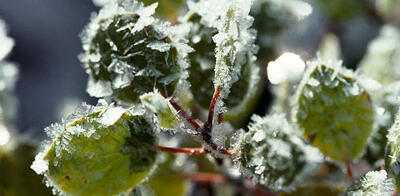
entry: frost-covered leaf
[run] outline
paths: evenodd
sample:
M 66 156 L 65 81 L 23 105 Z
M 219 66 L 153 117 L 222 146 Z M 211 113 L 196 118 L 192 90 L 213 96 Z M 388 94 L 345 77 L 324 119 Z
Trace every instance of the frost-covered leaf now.
M 371 171 L 366 174 L 362 177 L 353 183 L 349 188 L 346 193 L 347 196 L 391 196 L 394 194 L 395 186 L 394 181 L 392 178 L 388 178 L 385 170 L 380 170 L 382 171 Z
M 312 8 L 309 4 L 304 1 L 300 0 L 254 0 L 254 2 L 250 13 L 254 18 L 254 22 L 253 26 L 257 31 L 257 35 L 256 42 L 260 49 L 258 52 L 258 57 L 262 59 L 268 59 L 275 56 L 275 49 L 280 36 L 285 29 L 290 27 L 300 20 L 312 13 Z
M 367 52 L 360 64 L 360 70 L 368 76 L 376 80 L 384 85 L 389 84 L 395 81 L 400 79 L 400 44 L 398 44 L 400 41 L 400 31 L 395 27 L 390 25 L 382 26 L 379 36 L 376 38 L 369 44 Z
M 109 3 L 104 6 L 97 15 L 93 16 L 82 37 L 83 42 L 83 46 L 85 53 L 81 55 L 81 61 L 85 63 L 85 67 L 89 75 L 88 93 L 93 96 L 98 97 L 104 97 L 109 96 L 120 101 L 130 103 L 134 103 L 138 101 L 140 95 L 148 92 L 152 92 L 155 88 L 167 96 L 171 96 L 175 91 L 178 84 L 186 77 L 185 70 L 187 63 L 184 59 L 190 49 L 182 42 L 181 38 L 177 38 L 169 24 L 163 23 L 152 16 L 157 6 L 157 3 L 144 7 L 143 4 L 134 0 L 123 0 Z
M 56 123 L 45 129 L 53 141 L 47 144 L 44 150 L 37 155 L 31 167 L 34 170 L 39 174 L 45 175 L 47 184 L 55 188 L 55 190 L 63 194 L 70 195 L 114 195 L 126 191 L 140 182 L 147 176 L 155 165 L 157 152 L 156 144 L 155 129 L 144 114 L 142 109 L 136 107 L 128 109 L 117 107 L 100 102 L 98 106 L 92 106 L 84 104 L 79 109 L 60 124 Z
M 208 10 L 213 9 L 218 10 L 213 3 L 206 1 L 201 1 L 197 3 L 189 3 L 190 11 L 180 20 L 190 29 L 187 34 L 189 45 L 196 51 L 188 55 L 191 65 L 189 68 L 189 76 L 188 80 L 191 84 L 190 90 L 193 95 L 194 106 L 206 114 L 212 97 L 214 90 L 213 85 L 215 64 L 216 60 L 215 55 L 216 44 L 212 39 L 219 31 L 217 27 L 218 23 L 218 13 Z M 227 108 L 225 119 L 238 125 L 241 124 L 242 119 L 246 119 L 251 111 L 258 96 L 260 79 L 259 78 L 259 69 L 251 58 L 251 55 L 247 56 L 244 50 L 239 58 L 244 58 L 240 61 L 236 62 L 240 67 L 240 72 L 236 81 L 230 81 L 233 83 L 230 94 L 228 96 L 225 103 Z M 223 6 L 218 1 L 218 6 Z
M 310 63 L 307 71 L 298 89 L 297 96 L 295 101 L 296 105 L 294 112 L 294 116 L 299 127 L 304 130 L 304 134 L 306 138 L 310 139 L 312 144 L 320 149 L 322 153 L 334 160 L 341 161 L 346 161 L 358 157 L 364 149 L 366 145 L 373 128 L 374 122 L 374 109 L 368 93 L 358 80 L 353 72 L 344 68 L 340 64 L 332 65 L 317 61 Z
M 171 130 L 179 126 L 179 121 L 177 115 L 177 113 L 174 108 L 170 105 L 169 101 L 160 94 L 161 93 L 155 92 L 150 92 L 140 96 L 141 103 L 158 117 L 158 121 L 159 125 L 162 129 L 169 130 Z
M 253 123 L 250 124 L 248 132 L 243 135 L 237 143 L 235 148 L 240 154 L 235 161 L 237 165 L 241 168 L 242 174 L 246 176 L 252 176 L 255 181 L 260 183 L 275 191 L 292 191 L 298 185 L 304 183 L 305 178 L 315 173 L 323 159 L 321 153 L 315 148 L 306 144 L 302 139 L 300 132 L 290 125 L 286 120 L 283 114 L 273 114 L 262 118 L 258 116 L 252 116 Z

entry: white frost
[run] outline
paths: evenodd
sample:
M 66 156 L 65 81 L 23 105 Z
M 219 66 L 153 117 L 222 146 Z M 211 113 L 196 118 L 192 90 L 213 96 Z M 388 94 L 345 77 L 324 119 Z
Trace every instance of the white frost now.
M 293 53 L 284 53 L 277 59 L 276 60 L 269 63 L 267 68 L 267 72 L 269 81 L 273 84 L 279 84 L 285 81 L 290 81 L 298 79 L 302 76 L 303 73 L 305 68 L 305 64 L 304 62 L 300 57 L 300 56 Z
M 4 59 L 9 53 L 12 49 L 14 45 L 14 40 L 11 38 L 7 36 L 7 30 L 6 25 L 3 20 L 0 20 L 0 61 Z
M 43 152 L 40 152 L 40 153 L 36 155 L 35 159 L 31 166 L 31 170 L 32 169 L 38 174 L 42 174 L 46 171 L 48 170 L 48 161 L 43 159 L 45 155 Z

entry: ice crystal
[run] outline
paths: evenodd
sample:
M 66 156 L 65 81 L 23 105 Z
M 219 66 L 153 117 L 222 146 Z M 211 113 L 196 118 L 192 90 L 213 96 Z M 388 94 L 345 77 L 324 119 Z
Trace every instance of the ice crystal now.
M 394 192 L 395 188 L 394 180 L 392 178 L 388 178 L 385 170 L 380 170 L 382 171 L 371 171 L 366 174 L 355 182 L 350 186 L 346 193 L 347 196 L 378 196 L 376 195 L 383 196 L 392 196 Z
M 304 182 L 304 178 L 313 174 L 318 168 L 323 159 L 321 153 L 315 148 L 306 144 L 302 139 L 299 131 L 297 130 L 287 122 L 283 114 L 273 114 L 262 118 L 258 116 L 253 116 L 253 122 L 249 125 L 249 130 L 236 144 L 236 150 L 241 152 L 235 162 L 241 168 L 243 175 L 252 176 L 255 181 L 262 184 L 275 191 L 290 191 Z
M 294 117 L 299 127 L 304 130 L 305 137 L 312 140 L 312 145 L 316 146 L 327 156 L 335 160 L 340 161 L 350 160 L 359 156 L 365 147 L 374 125 L 374 108 L 371 102 L 369 94 L 357 79 L 357 76 L 351 71 L 344 68 L 339 64 L 328 64 L 317 60 L 309 63 L 309 67 L 298 89 L 296 97 L 296 106 L 294 112 Z
M 56 123 L 45 129 L 52 139 L 52 143 L 46 146 L 43 152 L 39 153 L 31 167 L 39 174 L 45 175 L 47 182 L 50 186 L 54 187 L 57 192 L 68 195 L 112 195 L 122 193 L 143 180 L 149 173 L 155 165 L 157 151 L 155 146 L 156 144 L 155 129 L 152 125 L 149 118 L 143 113 L 143 109 L 136 107 L 126 109 L 109 105 L 104 101 L 100 101 L 97 106 L 92 106 L 84 104 L 61 123 Z
M 120 101 L 128 103 L 134 103 L 138 101 L 140 95 L 151 91 L 155 88 L 167 96 L 172 96 L 176 88 L 187 76 L 185 70 L 188 65 L 185 59 L 190 49 L 180 37 L 174 35 L 178 33 L 167 23 L 164 23 L 153 17 L 157 4 L 157 2 L 146 7 L 141 3 L 135 0 L 122 0 L 108 3 L 96 14 L 92 17 L 91 21 L 82 35 L 83 45 L 85 53 L 81 55 L 81 60 L 84 64 L 89 76 L 88 88 L 87 90 L 90 95 L 97 97 L 111 97 Z

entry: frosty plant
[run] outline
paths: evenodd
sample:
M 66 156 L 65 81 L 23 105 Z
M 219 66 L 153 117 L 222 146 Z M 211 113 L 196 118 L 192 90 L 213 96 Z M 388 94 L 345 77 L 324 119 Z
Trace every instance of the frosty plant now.
M 398 122 L 390 129 L 388 149 L 387 172 L 383 170 L 368 173 L 348 188 L 356 174 L 352 172 L 353 160 L 362 158 L 372 134 L 382 127 L 375 108 L 384 108 L 385 96 L 370 86 L 379 86 L 378 82 L 368 78 L 381 73 L 368 71 L 368 67 L 357 72 L 347 69 L 336 61 L 337 55 L 330 60 L 328 51 L 320 51 L 324 56 L 305 63 L 300 56 L 293 53 L 285 53 L 267 66 L 264 62 L 274 55 L 275 42 L 267 39 L 278 36 L 282 28 L 301 20 L 313 10 L 309 4 L 296 0 L 284 1 L 274 0 L 210 0 L 188 1 L 179 18 L 170 19 L 172 24 L 154 16 L 158 3 L 145 5 L 137 0 L 124 0 L 106 1 L 95 1 L 102 8 L 92 18 L 82 34 L 83 51 L 80 58 L 88 75 L 87 91 L 91 96 L 99 98 L 98 105 L 92 106 L 84 103 L 71 115 L 45 129 L 51 140 L 43 143 L 42 151 L 38 153 L 31 167 L 37 173 L 45 176 L 45 184 L 53 188 L 53 192 L 63 195 L 188 195 L 194 187 L 190 183 L 218 183 L 212 190 L 224 196 L 238 192 L 256 195 L 271 195 L 297 193 L 311 187 L 327 187 L 342 192 L 347 189 L 348 195 L 391 195 L 399 178 L 398 158 L 399 154 Z M 276 98 L 269 112 L 264 116 L 253 114 L 261 93 L 266 74 L 272 85 Z M 390 83 L 397 77 L 396 72 L 387 71 L 394 76 L 385 77 L 385 82 Z M 269 13 L 283 13 L 288 17 L 276 17 Z M 333 182 L 329 176 L 339 176 L 340 180 Z M 265 23 L 271 22 L 272 26 L 264 25 L 265 15 L 269 14 Z M 184 7 L 181 1 L 172 1 Z M 157 16 L 166 17 L 164 11 Z M 260 72 L 266 68 L 267 74 Z

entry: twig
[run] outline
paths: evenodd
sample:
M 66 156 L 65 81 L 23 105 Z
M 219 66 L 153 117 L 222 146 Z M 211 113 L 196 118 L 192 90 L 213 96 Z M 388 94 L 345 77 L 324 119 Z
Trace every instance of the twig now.
M 170 104 L 172 105 L 179 115 L 180 115 L 186 119 L 195 129 L 196 130 L 200 129 L 201 126 L 188 114 L 178 105 L 180 104 L 178 104 L 171 99 L 169 99 Z
M 214 92 L 210 105 L 209 110 L 207 123 L 209 123 L 212 127 L 212 124 L 214 116 L 214 112 L 216 104 L 217 101 L 220 93 L 219 86 L 217 86 Z M 209 130 L 212 131 L 212 130 L 213 129 Z
M 176 148 L 168 147 L 158 146 L 158 148 L 160 151 L 176 153 L 182 153 L 191 155 L 196 154 L 207 154 L 210 152 L 203 148 Z
M 223 184 L 227 182 L 227 180 L 225 176 L 218 174 L 209 173 L 205 173 L 199 172 L 200 173 L 196 173 L 186 174 L 184 175 L 186 179 L 197 182 L 214 183 Z

